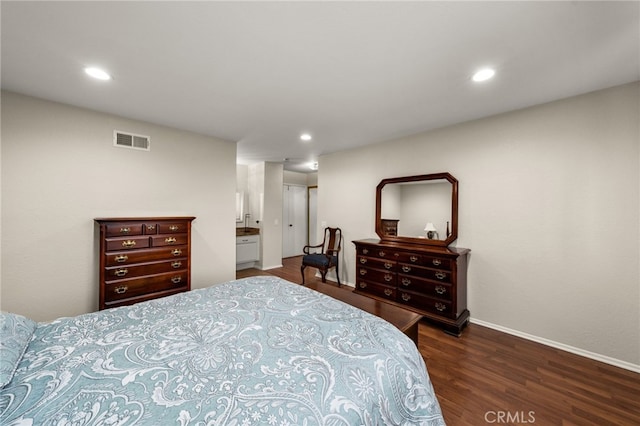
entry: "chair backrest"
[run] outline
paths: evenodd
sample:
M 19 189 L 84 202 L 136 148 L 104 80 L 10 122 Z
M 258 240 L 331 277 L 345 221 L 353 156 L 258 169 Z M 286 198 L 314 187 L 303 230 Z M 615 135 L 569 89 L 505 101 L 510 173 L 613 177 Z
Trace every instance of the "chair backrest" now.
M 323 247 L 322 249 L 323 253 L 334 256 L 337 256 L 341 248 L 342 235 L 341 234 L 341 229 L 339 228 L 326 227 L 324 231 Z

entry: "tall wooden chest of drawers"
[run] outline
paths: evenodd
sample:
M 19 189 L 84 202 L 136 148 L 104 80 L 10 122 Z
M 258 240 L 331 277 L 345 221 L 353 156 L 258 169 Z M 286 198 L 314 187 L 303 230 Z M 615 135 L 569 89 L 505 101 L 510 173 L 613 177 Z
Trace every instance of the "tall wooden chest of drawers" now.
M 131 304 L 174 294 L 190 290 L 191 252 L 191 224 L 195 217 L 147 217 L 143 218 L 101 218 L 95 219 L 100 228 L 99 310 Z
M 421 314 L 442 326 L 446 332 L 460 336 L 461 330 L 468 324 L 470 314 L 467 308 L 467 286 L 466 282 L 467 260 L 469 249 L 461 248 L 429 246 L 391 242 L 370 239 L 366 240 L 354 241 L 356 248 L 356 285 L 355 292 L 398 305 Z

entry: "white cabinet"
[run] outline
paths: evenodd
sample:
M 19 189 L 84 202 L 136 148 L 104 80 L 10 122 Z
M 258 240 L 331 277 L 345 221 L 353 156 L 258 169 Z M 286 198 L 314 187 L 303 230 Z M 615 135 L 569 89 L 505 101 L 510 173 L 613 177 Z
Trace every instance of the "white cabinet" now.
M 260 235 L 249 235 L 247 236 L 240 236 L 236 237 L 236 269 L 243 269 L 238 266 L 252 267 L 254 262 L 259 261 L 259 253 Z

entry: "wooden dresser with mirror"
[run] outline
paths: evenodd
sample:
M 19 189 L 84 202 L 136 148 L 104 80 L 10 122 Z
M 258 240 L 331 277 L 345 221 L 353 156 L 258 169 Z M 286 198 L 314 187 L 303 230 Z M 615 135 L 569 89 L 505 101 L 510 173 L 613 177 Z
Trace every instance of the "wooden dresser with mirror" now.
M 470 314 L 467 308 L 467 260 L 470 249 L 449 246 L 458 236 L 458 181 L 448 173 L 433 174 L 385 179 L 376 188 L 376 233 L 380 238 L 354 241 L 356 248 L 356 293 L 397 305 L 421 314 L 427 319 L 441 326 L 445 332 L 458 336 L 468 323 Z

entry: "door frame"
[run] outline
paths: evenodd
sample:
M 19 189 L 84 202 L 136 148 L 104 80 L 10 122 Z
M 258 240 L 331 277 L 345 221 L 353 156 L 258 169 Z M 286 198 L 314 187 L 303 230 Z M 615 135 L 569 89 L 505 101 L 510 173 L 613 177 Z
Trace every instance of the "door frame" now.
M 309 246 L 313 240 L 317 237 L 317 192 L 318 188 L 317 184 L 312 186 L 307 186 L 307 243 Z M 313 213 L 314 219 L 314 223 L 315 225 L 313 230 L 311 227 L 312 220 L 311 205 L 311 192 L 314 188 L 316 191 L 316 209 Z M 313 231 L 316 235 L 314 239 L 311 238 Z

